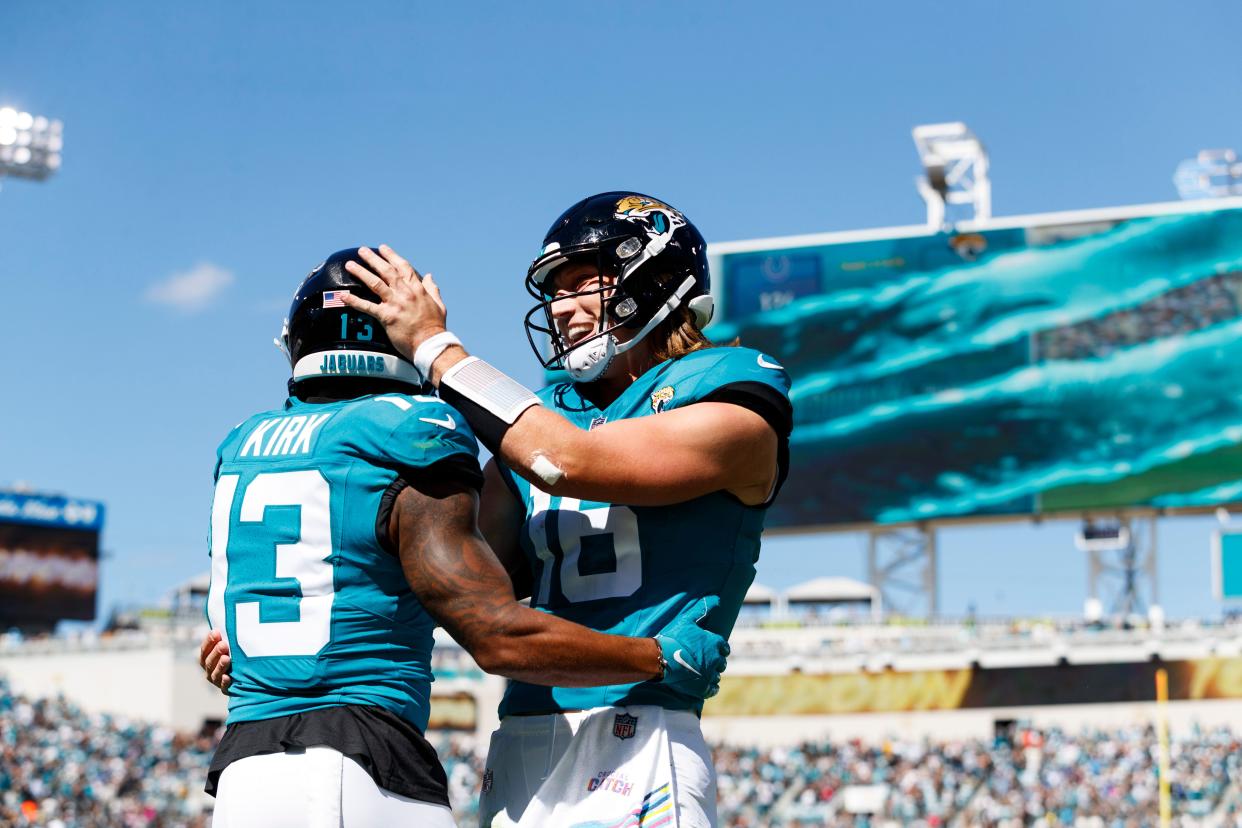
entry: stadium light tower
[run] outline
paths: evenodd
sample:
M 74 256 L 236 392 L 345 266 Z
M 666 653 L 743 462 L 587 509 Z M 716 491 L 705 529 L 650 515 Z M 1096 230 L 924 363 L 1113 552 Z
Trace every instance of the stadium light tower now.
M 1145 539 L 1131 525 L 1138 518 L 1124 517 L 1108 520 L 1086 520 L 1075 537 L 1075 546 L 1088 554 L 1088 599 L 1097 601 L 1100 608 L 1108 606 L 1113 617 L 1124 618 L 1158 610 L 1159 602 L 1157 572 L 1157 517 L 1150 516 L 1149 529 Z
M 6 175 L 21 178 L 44 180 L 58 170 L 61 164 L 61 152 L 63 144 L 63 124 L 58 120 L 53 120 L 4 106 L 0 111 L 0 180 Z
M 927 222 L 930 227 L 939 230 L 945 225 L 947 205 L 969 205 L 973 207 L 973 218 L 977 221 L 984 221 L 991 218 L 991 191 L 986 150 L 971 130 L 962 122 L 917 125 L 911 132 L 924 169 L 924 175 L 916 178 L 916 186 L 927 206 Z

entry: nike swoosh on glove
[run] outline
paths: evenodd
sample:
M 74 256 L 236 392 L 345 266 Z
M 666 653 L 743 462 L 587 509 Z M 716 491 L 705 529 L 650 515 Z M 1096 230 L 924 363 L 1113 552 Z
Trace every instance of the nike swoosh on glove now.
M 719 597 L 709 595 L 693 607 L 691 612 L 680 615 L 655 637 L 661 648 L 663 657 L 667 663 L 662 684 L 681 694 L 700 699 L 710 698 L 718 692 L 720 677 L 726 666 L 730 648 L 728 642 L 720 635 L 702 628 L 699 623 L 719 604 Z

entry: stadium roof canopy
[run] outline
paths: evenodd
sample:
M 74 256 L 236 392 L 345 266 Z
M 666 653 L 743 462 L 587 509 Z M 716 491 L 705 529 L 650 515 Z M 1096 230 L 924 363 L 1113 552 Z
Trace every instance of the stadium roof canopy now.
M 785 594 L 786 601 L 791 604 L 802 603 L 839 603 L 872 602 L 878 600 L 878 591 L 876 587 L 858 580 L 842 577 L 821 577 L 791 587 Z
M 776 602 L 778 596 L 776 590 L 756 582 L 751 585 L 743 599 L 743 603 L 749 605 L 765 604 L 770 605 Z
M 208 572 L 204 572 L 191 578 L 174 588 L 173 593 L 175 594 L 196 595 L 204 595 L 209 591 L 211 574 Z

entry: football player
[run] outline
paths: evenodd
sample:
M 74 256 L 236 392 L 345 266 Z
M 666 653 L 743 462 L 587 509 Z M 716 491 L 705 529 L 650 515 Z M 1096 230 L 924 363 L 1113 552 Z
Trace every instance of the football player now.
M 522 592 L 530 591 L 533 606 L 606 633 L 647 636 L 676 619 L 697 622 L 727 638 L 755 572 L 765 514 L 786 474 L 792 415 L 786 370 L 763 353 L 739 347 L 713 347 L 702 331 L 713 311 L 704 238 L 682 213 L 657 199 L 633 192 L 608 192 L 580 200 L 554 222 L 526 276 L 526 286 L 537 302 L 526 318 L 527 335 L 544 368 L 563 370 L 566 376 L 535 394 L 466 350 L 448 329 L 438 287 L 387 246 L 346 267 L 379 295 L 381 302 L 350 296 L 347 304 L 382 321 L 395 345 L 467 420 L 496 458 L 485 470 L 480 525 Z M 698 722 L 705 695 L 628 680 L 597 688 L 545 687 L 520 679 L 510 683 L 501 706 L 502 722 L 491 743 L 481 798 L 481 823 L 551 826 L 580 824 L 716 825 L 715 774 Z M 540 353 L 544 336 L 551 341 L 550 355 Z
M 218 448 L 209 545 L 213 564 L 207 614 L 221 646 L 211 653 L 213 670 L 232 670 L 227 728 L 211 765 L 207 790 L 216 795 L 216 828 L 397 825 L 450 826 L 445 772 L 424 736 L 429 714 L 432 628 L 440 623 L 488 670 L 528 683 L 576 687 L 636 682 L 688 694 L 710 693 L 728 649 L 722 637 L 699 628 L 691 617 L 668 617 L 657 631 L 633 637 L 603 634 L 516 603 L 510 577 L 481 538 L 475 520 L 481 480 L 472 429 L 456 410 L 424 394 L 422 379 L 412 364 L 398 353 L 375 318 L 348 306 L 351 298 L 379 300 L 345 270 L 362 262 L 354 249 L 335 253 L 309 275 L 295 295 L 282 341 L 292 367 L 289 398 L 281 408 L 256 414 L 235 427 Z

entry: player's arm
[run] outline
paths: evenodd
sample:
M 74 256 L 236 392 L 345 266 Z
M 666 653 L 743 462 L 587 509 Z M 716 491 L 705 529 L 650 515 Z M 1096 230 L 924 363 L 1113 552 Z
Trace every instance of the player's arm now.
M 663 674 L 660 645 L 655 640 L 606 635 L 523 606 L 516 601 L 509 576 L 476 529 L 477 494 L 463 485 L 413 483 L 398 496 L 389 527 L 408 583 L 428 612 L 470 653 L 485 671 L 528 682 L 553 686 L 587 686 L 635 682 L 658 678 Z
M 503 436 L 499 454 L 511 468 L 550 494 L 634 505 L 662 505 L 684 501 L 725 489 L 750 506 L 764 502 L 771 492 L 777 476 L 778 437 L 772 427 L 757 413 L 730 403 L 703 401 L 653 417 L 614 421 L 586 432 L 551 410 L 540 406 L 530 406 Z M 560 472 L 551 472 L 554 481 L 545 479 L 548 463 Z
M 429 474 L 413 482 L 397 496 L 388 527 L 408 582 L 426 609 L 487 671 L 536 684 L 555 686 L 588 686 L 642 681 L 662 677 L 662 684 L 692 698 L 707 698 L 714 694 L 730 648 L 721 636 L 698 627 L 696 618 L 679 617 L 653 639 L 603 634 L 517 604 L 509 575 L 476 530 L 477 496 L 468 485 Z M 231 656 L 227 640 L 211 630 L 200 646 L 199 661 L 209 681 L 226 693 L 231 681 Z M 501 518 L 516 502 L 494 466 L 489 473 L 508 499 L 491 524 L 495 532 L 507 524 Z M 509 523 L 520 522 L 520 511 L 507 513 Z M 521 558 L 515 542 L 510 553 Z
M 379 295 L 381 304 L 346 295 L 345 303 L 380 320 L 396 347 L 407 350 L 416 367 L 440 388 L 441 395 L 467 418 L 478 437 L 514 471 L 550 494 L 634 505 L 666 505 L 724 489 L 752 506 L 769 498 L 778 476 L 779 438 L 772 425 L 752 409 L 729 402 L 701 402 L 655 416 L 616 422 L 586 432 L 537 402 L 531 393 L 487 364 L 472 359 L 459 344 L 432 344 L 437 334 L 445 335 L 446 312 L 433 278 L 420 276 L 406 260 L 384 244 L 379 257 L 366 247 L 358 251 L 371 270 L 350 261 L 346 267 Z
M 532 593 L 533 580 L 529 564 L 521 548 L 518 540 L 524 517 L 523 505 L 505 481 L 495 459 L 488 462 L 484 469 L 478 523 L 483 538 L 511 579 L 515 596 L 519 599 L 529 597 Z

